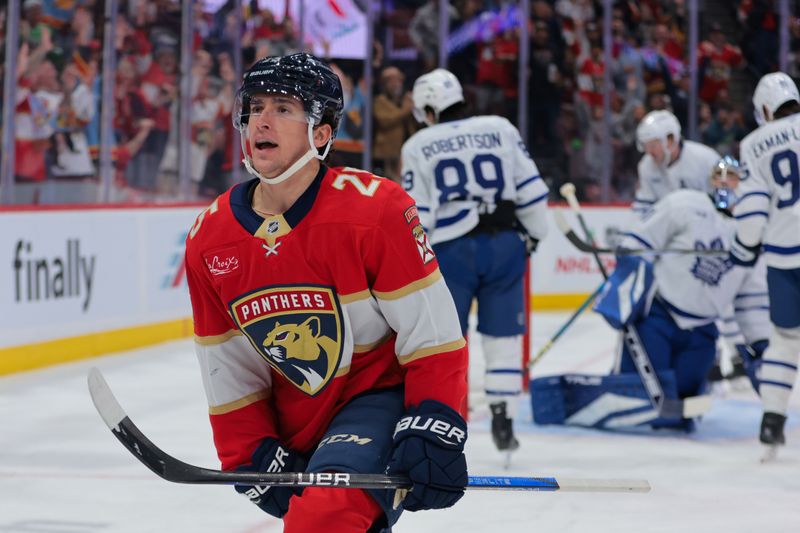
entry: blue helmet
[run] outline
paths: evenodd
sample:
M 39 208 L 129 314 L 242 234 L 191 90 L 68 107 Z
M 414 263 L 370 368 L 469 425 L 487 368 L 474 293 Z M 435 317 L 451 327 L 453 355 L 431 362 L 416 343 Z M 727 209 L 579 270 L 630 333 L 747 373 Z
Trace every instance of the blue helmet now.
M 233 124 L 241 132 L 248 124 L 250 108 L 250 98 L 257 94 L 274 93 L 297 97 L 303 104 L 306 115 L 315 126 L 326 122 L 333 129 L 331 139 L 335 138 L 343 111 L 343 91 L 339 78 L 325 62 L 308 53 L 297 53 L 293 55 L 269 57 L 257 61 L 243 76 L 243 82 L 237 94 L 236 103 L 233 110 Z
M 738 185 L 741 174 L 739 161 L 732 156 L 726 155 L 718 160 L 712 169 L 711 175 L 712 189 L 712 198 L 717 209 L 730 211 L 733 207 L 738 199 L 735 191 Z M 735 176 L 735 183 L 731 183 L 730 179 L 731 175 Z M 717 182 L 716 178 L 720 178 L 721 182 Z

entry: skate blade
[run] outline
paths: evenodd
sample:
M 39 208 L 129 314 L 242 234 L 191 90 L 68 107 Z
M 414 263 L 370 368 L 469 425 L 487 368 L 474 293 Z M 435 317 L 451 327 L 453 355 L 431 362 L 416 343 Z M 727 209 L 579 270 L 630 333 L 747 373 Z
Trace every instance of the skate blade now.
M 513 451 L 504 451 L 506 452 L 502 452 L 504 457 L 503 458 L 503 469 L 505 470 L 509 470 L 511 465 L 511 460 Z
M 760 459 L 760 463 L 764 464 L 766 463 L 770 463 L 776 460 L 778 451 L 779 445 L 764 445 L 764 453 Z

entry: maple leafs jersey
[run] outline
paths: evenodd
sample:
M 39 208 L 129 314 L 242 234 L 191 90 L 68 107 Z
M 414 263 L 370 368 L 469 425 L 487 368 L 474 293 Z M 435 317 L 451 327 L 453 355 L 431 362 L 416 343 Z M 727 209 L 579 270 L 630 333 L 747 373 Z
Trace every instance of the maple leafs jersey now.
M 693 255 L 663 254 L 654 261 L 654 272 L 658 294 L 680 328 L 688 329 L 710 323 L 726 313 L 728 307 L 733 303 L 736 320 L 748 342 L 768 338 L 771 327 L 768 314 L 769 306 L 764 262 L 760 260 L 753 269 L 733 265 L 727 255 Z M 717 249 L 723 252 L 729 248 L 735 233 L 735 221 L 718 212 L 708 194 L 689 189 L 673 192 L 655 204 L 649 216 L 630 231 L 620 245 L 624 248 L 637 248 L 658 249 L 667 248 L 704 250 Z
M 711 148 L 700 143 L 684 139 L 678 159 L 665 168 L 657 165 L 650 154 L 645 154 L 638 163 L 639 185 L 632 206 L 633 212 L 640 217 L 645 216 L 652 208 L 654 204 L 671 192 L 681 189 L 690 189 L 706 192 L 710 192 L 710 178 L 711 170 L 720 158 L 719 154 Z
M 497 116 L 478 116 L 465 119 L 441 123 L 419 131 L 407 140 L 402 147 L 402 174 L 404 187 L 417 202 L 420 219 L 434 245 L 463 236 L 477 226 L 480 214 L 490 214 L 501 200 L 514 201 L 516 218 L 534 239 L 541 240 L 547 232 L 546 209 L 548 189 L 522 141 L 518 131 L 507 119 Z
M 800 113 L 766 123 L 746 136 L 741 143 L 742 180 L 739 187 L 740 198 L 734 210 L 739 240 L 747 246 L 755 246 L 762 242 L 765 258 L 769 266 L 781 269 L 792 269 L 800 267 L 800 181 Z
M 286 213 L 264 219 L 251 208 L 251 195 L 258 179 L 239 184 L 216 199 L 198 218 L 187 239 L 186 254 L 187 274 L 195 322 L 195 339 L 217 452 L 226 470 L 247 463 L 263 437 L 274 437 L 298 452 L 312 451 L 338 410 L 355 396 L 369 390 L 403 386 L 406 406 L 417 405 L 424 399 L 434 399 L 460 411 L 466 392 L 467 353 L 452 298 L 438 269 L 438 265 L 419 220 L 413 200 L 395 183 L 362 171 L 346 168 L 329 169 L 323 165 L 312 184 Z

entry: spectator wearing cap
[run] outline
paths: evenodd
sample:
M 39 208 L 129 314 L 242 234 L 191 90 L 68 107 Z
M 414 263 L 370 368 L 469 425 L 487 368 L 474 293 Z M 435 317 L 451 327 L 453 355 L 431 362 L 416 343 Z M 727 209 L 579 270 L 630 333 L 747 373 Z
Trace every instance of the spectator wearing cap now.
M 380 76 L 380 84 L 381 92 L 375 98 L 373 104 L 373 115 L 375 123 L 373 150 L 373 158 L 380 169 L 375 171 L 396 182 L 400 183 L 400 152 L 403 144 L 417 129 L 416 122 L 413 117 L 412 112 L 414 106 L 411 93 L 404 88 L 405 75 L 396 67 L 390 66 L 383 69 Z
M 165 33 L 154 35 L 153 60 L 141 79 L 142 92 L 148 105 L 153 109 L 155 125 L 146 140 L 141 150 L 131 162 L 129 177 L 132 185 L 144 190 L 151 191 L 155 189 L 160 165 L 167 147 L 171 125 L 171 115 L 172 107 L 177 98 L 177 38 Z
M 700 98 L 713 105 L 720 99 L 727 99 L 727 91 L 732 69 L 743 65 L 743 56 L 739 47 L 727 42 L 725 36 L 719 23 L 713 22 L 709 28 L 708 38 L 700 43 L 698 49 L 698 61 L 703 74 L 699 92 Z

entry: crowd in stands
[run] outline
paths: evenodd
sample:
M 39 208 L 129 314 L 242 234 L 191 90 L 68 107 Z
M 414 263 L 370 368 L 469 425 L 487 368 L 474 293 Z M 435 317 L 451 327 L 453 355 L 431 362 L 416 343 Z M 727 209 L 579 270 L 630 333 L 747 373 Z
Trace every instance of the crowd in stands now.
M 604 168 L 611 168 L 610 201 L 631 200 L 636 186 L 635 128 L 643 115 L 653 109 L 672 109 L 688 134 L 690 70 L 697 68 L 698 87 L 697 138 L 723 153 L 737 155 L 739 142 L 754 126 L 748 100 L 756 79 L 778 66 L 778 13 L 772 0 L 706 1 L 700 16 L 701 39 L 697 48 L 697 65 L 689 65 L 687 8 L 684 0 L 618 0 L 613 7 L 611 64 L 604 63 L 602 2 L 590 0 L 532 0 L 529 33 L 527 139 L 532 154 L 555 191 L 563 180 L 578 183 L 587 201 L 597 200 Z M 258 58 L 304 49 L 293 17 L 261 7 L 256 0 L 243 2 L 243 25 L 238 28 L 232 0 L 209 11 L 196 4 L 192 50 L 191 95 L 180 94 L 181 4 L 179 0 L 119 0 L 115 42 L 114 187 L 124 201 L 175 199 L 178 195 L 178 105 L 184 97 L 191 99 L 190 174 L 194 197 L 212 197 L 229 187 L 234 161 L 240 160 L 230 114 L 237 84 L 233 53 L 239 35 L 244 69 Z M 23 202 L 49 202 L 47 183 L 97 183 L 100 128 L 103 16 L 103 0 L 22 0 L 17 71 L 15 182 Z M 361 60 L 329 58 L 342 79 L 345 92 L 345 116 L 332 154 L 333 162 L 360 165 L 364 144 L 366 94 L 373 94 L 371 145 L 374 171 L 400 181 L 399 151 L 402 144 L 419 126 L 413 117 L 409 88 L 417 76 L 438 66 L 439 0 L 386 0 L 376 22 L 372 85 L 366 88 Z M 452 0 L 449 9 L 448 67 L 460 78 L 474 113 L 500 114 L 517 123 L 520 13 L 516 2 L 497 0 Z M 800 75 L 794 51 L 800 49 L 800 24 L 794 17 L 789 23 L 792 46 L 789 74 Z M 610 98 L 610 120 L 604 116 L 604 94 Z M 5 8 L 0 7 L 0 29 L 4 28 Z M 611 87 L 605 87 L 606 68 L 610 70 Z

